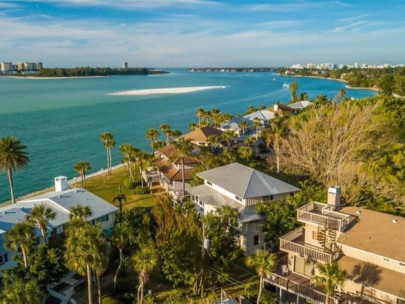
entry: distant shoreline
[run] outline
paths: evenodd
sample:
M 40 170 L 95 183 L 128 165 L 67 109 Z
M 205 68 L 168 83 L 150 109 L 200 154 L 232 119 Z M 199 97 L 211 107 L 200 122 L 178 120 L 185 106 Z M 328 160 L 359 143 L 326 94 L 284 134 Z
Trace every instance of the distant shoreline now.
M 52 77 L 30 76 L 3 76 L 5 77 L 19 79 L 36 79 L 34 80 L 40 79 L 45 80 L 64 79 L 78 79 L 97 78 L 107 78 L 111 76 L 107 75 L 105 76 L 66 76 L 60 77 L 54 76 L 56 77 Z
M 379 92 L 378 88 L 372 87 L 355 87 L 348 85 L 346 80 L 342 79 L 337 79 L 328 77 L 316 76 L 293 75 L 289 75 L 288 76 L 297 77 L 301 77 L 316 78 L 320 79 L 337 81 L 345 83 L 345 88 L 351 89 L 362 90 L 370 90 L 374 91 Z M 287 75 L 280 75 L 283 76 L 287 76 Z

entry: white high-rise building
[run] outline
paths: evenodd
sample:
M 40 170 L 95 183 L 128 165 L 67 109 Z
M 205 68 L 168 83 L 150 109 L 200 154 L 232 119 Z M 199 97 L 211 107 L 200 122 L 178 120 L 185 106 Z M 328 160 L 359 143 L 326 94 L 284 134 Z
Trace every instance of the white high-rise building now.
M 122 64 L 122 68 L 125 69 L 129 68 L 128 67 L 128 62 L 123 62 Z

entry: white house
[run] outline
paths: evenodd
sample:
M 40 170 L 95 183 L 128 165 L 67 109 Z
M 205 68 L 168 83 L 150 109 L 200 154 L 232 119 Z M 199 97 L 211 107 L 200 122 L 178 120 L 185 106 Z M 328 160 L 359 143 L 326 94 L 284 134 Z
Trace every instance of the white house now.
M 92 213 L 88 220 L 95 224 L 99 224 L 104 230 L 106 235 L 110 235 L 113 229 L 115 221 L 115 214 L 118 208 L 101 198 L 86 190 L 81 188 L 71 189 L 68 188 L 66 177 L 61 176 L 55 178 L 55 191 L 48 192 L 37 196 L 19 201 L 15 204 L 0 208 L 0 270 L 8 269 L 15 266 L 13 259 L 16 253 L 13 251 L 8 251 L 4 247 L 4 234 L 8 231 L 17 223 L 23 222 L 35 206 L 43 205 L 56 213 L 56 217 L 48 222 L 47 239 L 51 240 L 57 235 L 64 232 L 65 225 L 69 223 L 70 209 L 75 206 L 79 205 L 91 208 Z M 41 235 L 40 231 L 37 227 L 36 233 L 39 237 Z
M 301 190 L 282 181 L 261 172 L 238 163 L 234 163 L 199 173 L 197 176 L 204 180 L 204 184 L 199 186 L 193 187 L 187 190 L 191 195 L 194 202 L 199 210 L 204 214 L 211 212 L 215 212 L 216 208 L 223 206 L 229 206 L 238 210 L 240 214 L 240 221 L 239 225 L 240 233 L 238 240 L 240 247 L 249 255 L 254 253 L 258 248 L 262 248 L 264 244 L 264 234 L 262 230 L 262 226 L 264 218 L 257 213 L 256 206 L 259 202 L 266 202 L 270 203 L 284 198 L 288 195 Z

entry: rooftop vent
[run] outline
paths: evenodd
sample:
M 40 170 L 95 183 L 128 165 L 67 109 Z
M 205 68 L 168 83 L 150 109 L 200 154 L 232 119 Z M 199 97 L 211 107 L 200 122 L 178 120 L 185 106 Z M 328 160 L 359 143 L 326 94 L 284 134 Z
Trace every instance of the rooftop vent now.
M 393 219 L 392 222 L 393 224 L 394 222 L 394 224 L 398 222 L 398 220 L 397 219 Z

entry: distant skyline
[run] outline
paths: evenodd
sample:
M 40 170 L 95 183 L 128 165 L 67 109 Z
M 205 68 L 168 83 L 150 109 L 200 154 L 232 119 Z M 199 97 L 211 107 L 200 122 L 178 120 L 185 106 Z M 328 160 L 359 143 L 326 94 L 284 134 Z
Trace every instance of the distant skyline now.
M 296 63 L 339 63 L 400 64 L 405 62 L 405 1 L 399 0 L 305 1 L 199 0 L 28 0 L 0 0 L 0 61 L 42 61 L 45 67 L 103 66 L 120 67 L 124 61 L 130 66 L 161 67 L 220 67 L 243 66 L 289 66 Z

